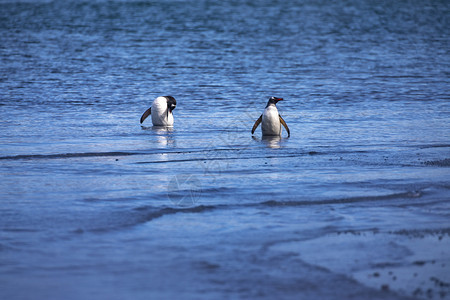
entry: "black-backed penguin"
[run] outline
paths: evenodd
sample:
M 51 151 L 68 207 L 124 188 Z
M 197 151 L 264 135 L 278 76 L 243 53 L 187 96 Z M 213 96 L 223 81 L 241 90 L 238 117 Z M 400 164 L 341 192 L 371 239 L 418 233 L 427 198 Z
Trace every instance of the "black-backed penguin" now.
M 147 117 L 151 114 L 152 118 L 152 122 L 154 126 L 173 126 L 174 120 L 172 111 L 176 108 L 176 101 L 174 97 L 170 96 L 161 96 L 156 98 L 153 102 L 151 107 L 145 111 L 140 120 L 141 125 Z
M 261 122 L 262 136 L 281 136 L 281 124 L 284 126 L 288 134 L 288 138 L 290 135 L 290 131 L 286 123 L 279 113 L 275 103 L 284 99 L 281 98 L 271 97 L 268 102 L 263 113 L 256 121 L 252 129 L 252 135 Z

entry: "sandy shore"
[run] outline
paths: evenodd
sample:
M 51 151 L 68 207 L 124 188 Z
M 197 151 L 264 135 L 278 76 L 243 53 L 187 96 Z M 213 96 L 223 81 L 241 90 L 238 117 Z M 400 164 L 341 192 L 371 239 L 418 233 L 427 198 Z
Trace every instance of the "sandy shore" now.
M 342 232 L 311 240 L 299 242 L 291 242 L 284 244 L 279 244 L 275 246 L 278 250 L 298 253 L 299 258 L 312 265 L 319 266 L 329 270 L 334 273 L 343 274 L 350 277 L 366 286 L 382 290 L 391 290 L 399 294 L 421 299 L 447 299 L 450 295 L 450 240 L 448 230 L 431 232 L 405 231 L 388 233 L 366 232 Z M 324 249 L 333 249 L 333 251 L 324 251 Z

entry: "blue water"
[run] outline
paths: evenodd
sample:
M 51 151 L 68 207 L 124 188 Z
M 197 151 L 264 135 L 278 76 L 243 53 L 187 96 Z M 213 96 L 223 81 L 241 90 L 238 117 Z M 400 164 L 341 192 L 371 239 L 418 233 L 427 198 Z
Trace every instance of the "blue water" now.
M 0 299 L 266 299 L 446 299 L 450 297 L 450 90 L 450 1 L 188 1 L 77 1 L 25 1 L 0 0 Z M 277 105 L 291 132 L 291 137 L 262 139 L 259 127 L 253 138 L 250 131 L 271 95 L 285 98 Z M 157 96 L 171 95 L 178 99 L 173 129 L 152 128 L 149 118 L 141 127 L 139 118 Z

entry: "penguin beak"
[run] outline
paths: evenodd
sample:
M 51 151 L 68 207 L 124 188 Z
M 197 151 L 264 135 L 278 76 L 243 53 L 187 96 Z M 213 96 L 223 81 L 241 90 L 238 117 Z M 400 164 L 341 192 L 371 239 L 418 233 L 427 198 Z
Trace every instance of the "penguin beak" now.
M 282 98 L 277 98 L 274 100 L 278 101 L 282 101 L 284 99 Z

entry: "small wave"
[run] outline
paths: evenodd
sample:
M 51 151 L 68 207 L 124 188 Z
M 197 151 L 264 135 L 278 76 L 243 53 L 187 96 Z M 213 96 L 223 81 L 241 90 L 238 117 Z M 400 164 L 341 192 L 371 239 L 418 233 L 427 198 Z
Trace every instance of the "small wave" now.
M 179 154 L 209 153 L 211 152 L 215 153 L 220 152 L 239 152 L 243 149 L 231 148 L 217 148 L 219 149 L 207 150 L 201 149 L 203 150 L 184 149 L 180 151 L 160 151 L 162 150 L 150 151 L 139 150 L 133 151 L 122 151 L 100 152 L 61 153 L 51 154 L 30 154 L 16 155 L 0 156 L 0 160 L 22 160 L 45 159 L 62 159 L 73 158 L 96 157 L 113 157 L 117 156 L 150 155 L 158 154 L 162 153 Z M 226 156 L 224 157 L 217 156 L 211 157 L 204 157 L 194 158 L 157 161 L 144 161 L 136 162 L 136 164 L 151 164 L 175 162 L 209 161 L 210 160 L 232 160 L 237 158 L 242 159 L 255 159 L 286 158 L 290 158 L 306 156 L 327 155 L 334 154 L 330 152 L 306 151 L 308 152 L 304 152 L 290 153 L 282 155 L 279 154 L 275 155 L 251 156 L 241 157 L 243 156 L 235 157 Z M 353 153 L 364 153 L 367 151 L 341 151 L 340 154 Z
M 179 213 L 200 213 L 220 209 L 232 209 L 240 207 L 250 207 L 267 206 L 271 207 L 296 206 L 328 205 L 333 204 L 340 204 L 375 201 L 399 199 L 412 198 L 419 198 L 423 195 L 423 191 L 410 191 L 406 192 L 375 196 L 364 196 L 348 198 L 319 200 L 317 201 L 285 201 L 271 200 L 263 202 L 239 204 L 200 205 L 185 208 L 179 207 L 166 207 L 161 209 L 155 210 L 155 207 L 145 206 L 134 208 L 135 211 L 146 212 L 146 222 L 164 216 Z
M 408 230 L 404 229 L 396 231 L 389 232 L 389 233 L 408 236 L 416 237 L 420 237 L 422 238 L 428 235 L 435 235 L 443 237 L 441 236 L 447 235 L 445 236 L 450 236 L 450 227 L 445 227 L 447 228 L 426 229 L 416 229 Z
M 171 207 L 157 208 L 150 206 L 145 206 L 137 207 L 133 209 L 139 216 L 135 220 L 135 222 L 127 222 L 118 227 L 124 227 L 133 226 L 149 222 L 155 219 L 174 214 L 181 213 L 200 213 L 213 210 L 217 208 L 216 206 L 208 205 L 199 205 L 185 208 L 177 207 Z M 115 228 L 97 228 L 92 231 L 107 231 L 111 229 L 117 229 Z
M 433 144 L 429 145 L 425 145 L 421 146 L 422 149 L 431 148 L 445 148 L 450 147 L 450 144 Z
M 195 150 L 187 149 L 182 151 L 122 151 L 100 152 L 91 152 L 69 153 L 43 154 L 30 154 L 18 155 L 0 156 L 0 160 L 21 160 L 44 159 L 57 159 L 72 158 L 95 157 L 108 157 L 121 156 L 144 155 L 148 155 L 164 153 L 180 154 L 193 153 L 197 153 L 217 151 L 235 151 L 239 149 L 225 149 L 203 150 Z M 155 163 L 166 162 L 164 161 L 159 161 L 153 162 L 140 162 L 143 163 Z
M 32 233 L 37 232 L 39 231 L 35 229 L 23 228 L 6 228 L 1 231 L 8 232 L 30 232 Z
M 71 232 L 78 234 L 86 232 L 105 232 L 113 230 L 120 230 L 125 228 L 147 223 L 159 218 L 176 214 L 193 213 L 201 213 L 219 210 L 230 210 L 242 208 L 275 207 L 295 207 L 319 205 L 326 205 L 341 204 L 387 200 L 410 198 L 417 198 L 422 196 L 422 191 L 411 191 L 408 192 L 385 195 L 336 199 L 331 199 L 315 201 L 283 201 L 273 200 L 262 202 L 255 202 L 234 204 L 199 205 L 187 207 L 175 206 L 177 207 L 163 207 L 147 206 L 147 205 L 136 207 L 127 212 L 113 213 L 114 217 L 107 218 L 105 223 L 101 222 L 95 224 L 89 228 L 79 228 Z M 114 223 L 109 221 L 114 219 Z
M 375 196 L 365 196 L 346 198 L 334 199 L 330 199 L 314 201 L 282 201 L 274 200 L 266 201 L 259 204 L 267 206 L 277 206 L 281 207 L 286 206 L 304 206 L 321 205 L 342 204 L 364 202 L 369 202 L 376 201 L 389 200 L 409 198 L 418 198 L 423 195 L 423 191 L 407 191 L 409 192 L 391 194 Z
M 405 74 L 403 75 L 387 75 L 373 76 L 376 78 L 397 79 L 412 78 L 416 78 L 420 79 L 425 77 L 422 75 L 409 75 Z
M 90 222 L 86 222 L 82 227 L 75 227 L 69 232 L 72 234 L 83 234 L 87 232 L 107 232 L 120 230 L 146 223 L 158 218 L 179 213 L 200 213 L 211 210 L 216 209 L 216 206 L 202 205 L 184 208 L 180 207 L 166 207 L 142 206 L 134 208 L 130 210 L 121 210 L 109 212 L 105 212 L 106 216 L 96 217 Z
M 150 221 L 154 219 L 168 215 L 179 213 L 201 213 L 201 212 L 213 210 L 217 208 L 217 206 L 209 205 L 199 205 L 185 208 L 177 207 L 167 207 L 160 209 L 155 210 L 155 208 L 153 207 L 144 206 L 138 207 L 134 209 L 135 211 L 144 212 L 146 221 Z
M 89 152 L 85 153 L 72 153 L 52 154 L 42 155 L 38 154 L 34 155 L 27 155 L 5 156 L 0 156 L 0 160 L 14 160 L 47 159 L 52 159 L 71 158 L 94 157 L 98 157 L 125 156 L 142 154 L 143 153 L 127 152 Z
M 432 166 L 445 167 L 450 167 L 450 160 L 448 157 L 447 159 L 432 161 L 427 161 L 423 163 L 426 165 Z
M 288 158 L 292 158 L 299 157 L 307 155 L 317 155 L 322 154 L 318 152 L 313 151 L 306 153 L 301 153 L 282 155 L 271 155 L 255 156 L 251 156 L 241 157 L 243 156 L 235 157 L 211 157 L 213 158 L 205 157 L 185 159 L 160 160 L 156 161 L 146 161 L 136 162 L 136 164 L 148 164 L 169 163 L 183 162 L 206 161 L 215 161 L 230 160 L 234 160 L 238 159 L 241 160 L 264 159 L 270 159 L 277 158 L 275 159 Z

